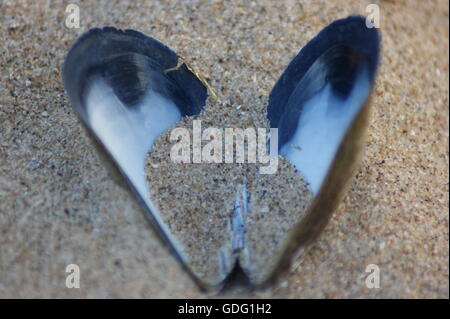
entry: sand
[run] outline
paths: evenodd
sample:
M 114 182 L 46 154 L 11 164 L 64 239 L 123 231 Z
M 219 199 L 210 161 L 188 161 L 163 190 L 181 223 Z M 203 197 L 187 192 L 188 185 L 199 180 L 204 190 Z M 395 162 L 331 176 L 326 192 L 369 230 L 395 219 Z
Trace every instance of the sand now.
M 138 205 L 130 197 L 128 192 L 115 184 L 85 136 L 62 87 L 60 72 L 64 56 L 71 43 L 88 28 L 108 25 L 139 30 L 162 41 L 187 59 L 211 84 L 217 93 L 228 96 L 230 111 L 244 111 L 252 104 L 242 96 L 265 97 L 288 63 L 311 38 L 332 21 L 356 13 L 364 14 L 366 1 L 289 1 L 285 3 L 268 1 L 188 1 L 173 1 L 136 3 L 132 1 L 72 1 L 80 5 L 81 29 L 69 29 L 64 26 L 66 1 L 1 1 L 0 6 L 0 127 L 0 297 L 206 297 L 183 270 L 150 228 Z M 382 59 L 373 98 L 373 105 L 365 155 L 346 196 L 314 246 L 281 283 L 261 291 L 238 290 L 223 294 L 230 297 L 321 298 L 449 298 L 448 240 L 449 214 L 448 132 L 449 12 L 447 1 L 379 1 L 383 42 Z M 65 267 L 71 263 L 79 264 L 81 274 L 81 289 L 65 288 Z M 365 283 L 367 264 L 379 265 L 381 278 L 379 289 L 368 289 Z M 243 77 L 253 79 L 244 91 L 229 91 Z M 225 59 L 232 68 L 220 67 Z
M 185 257 L 187 264 L 200 281 L 210 286 L 219 286 L 231 273 L 238 262 L 252 282 L 264 282 L 277 261 L 275 257 L 286 235 L 304 216 L 312 201 L 312 194 L 307 183 L 301 173 L 286 159 L 279 156 L 276 170 L 271 174 L 261 174 L 259 166 L 268 166 L 248 159 L 253 146 L 245 143 L 243 163 L 237 163 L 236 146 L 232 143 L 233 149 L 229 153 L 234 156 L 234 163 L 225 163 L 225 151 L 223 151 L 220 163 L 194 163 L 191 149 L 188 163 L 174 162 L 171 153 L 172 148 L 178 141 L 171 140 L 172 131 L 183 127 L 193 137 L 193 121 L 202 121 L 202 132 L 211 127 L 225 131 L 224 122 L 234 121 L 239 124 L 239 112 L 223 116 L 226 98 L 219 97 L 213 101 L 209 99 L 201 115 L 186 118 L 158 138 L 147 155 L 146 168 L 149 196 L 156 205 L 163 220 L 176 240 L 176 246 Z M 256 121 L 265 122 L 266 112 L 257 112 L 249 110 L 250 116 Z M 267 99 L 261 99 L 255 109 L 266 108 Z M 203 140 L 202 147 L 208 144 L 207 140 Z M 193 140 L 189 144 L 189 150 L 193 147 Z M 251 127 L 245 127 L 241 129 L 258 129 Z M 268 131 L 268 122 L 264 128 Z

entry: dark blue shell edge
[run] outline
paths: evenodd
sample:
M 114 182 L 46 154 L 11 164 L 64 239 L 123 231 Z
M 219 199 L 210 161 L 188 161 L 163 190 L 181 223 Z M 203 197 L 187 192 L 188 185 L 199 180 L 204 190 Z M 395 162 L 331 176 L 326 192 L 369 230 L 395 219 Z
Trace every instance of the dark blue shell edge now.
M 269 96 L 269 102 L 267 110 L 267 114 L 271 127 L 278 127 L 280 118 L 283 113 L 288 100 L 296 86 L 311 66 L 321 55 L 334 46 L 340 44 L 346 45 L 362 52 L 369 58 L 368 70 L 371 82 L 373 83 L 379 61 L 380 41 L 380 36 L 377 28 L 367 28 L 365 18 L 360 16 L 351 16 L 333 22 L 322 30 L 302 48 L 295 58 L 290 63 L 279 79 L 276 83 Z

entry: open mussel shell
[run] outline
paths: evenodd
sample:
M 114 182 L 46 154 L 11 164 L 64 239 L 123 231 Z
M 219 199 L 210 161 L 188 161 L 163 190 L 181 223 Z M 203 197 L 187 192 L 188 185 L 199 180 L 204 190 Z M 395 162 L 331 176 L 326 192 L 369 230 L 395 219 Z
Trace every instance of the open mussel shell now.
M 111 27 L 100 29 L 92 29 L 81 36 L 71 48 L 66 58 L 63 69 L 63 83 L 75 111 L 99 152 L 100 156 L 132 192 L 147 213 L 157 232 L 170 247 L 174 254 L 192 275 L 175 239 L 170 233 L 148 193 L 144 168 L 146 155 L 156 138 L 183 117 L 199 114 L 206 103 L 208 94 L 206 86 L 174 52 L 156 40 L 141 33 L 131 30 L 122 31 Z
M 278 128 L 280 154 L 288 158 L 303 175 L 311 187 L 314 198 L 305 218 L 292 228 L 260 273 L 249 280 L 252 285 L 261 286 L 272 282 L 287 268 L 294 256 L 306 249 L 327 223 L 345 188 L 361 150 L 369 112 L 369 98 L 374 82 L 378 61 L 380 41 L 377 30 L 367 28 L 363 17 L 351 17 L 334 22 L 324 29 L 301 50 L 278 80 L 270 95 L 267 115 L 272 128 Z M 148 194 L 144 166 L 146 156 L 156 138 L 185 116 L 200 114 L 208 96 L 208 85 L 170 49 L 152 38 L 132 30 L 123 31 L 108 27 L 88 31 L 72 46 L 65 60 L 63 71 L 64 86 L 76 113 L 103 159 L 131 191 L 147 213 L 153 225 L 181 263 L 202 288 L 218 290 L 231 278 L 241 277 L 245 271 L 238 265 L 220 278 L 201 278 L 196 275 L 182 248 L 163 221 L 157 207 Z
M 288 158 L 305 177 L 310 186 L 314 196 L 313 202 L 305 217 L 286 237 L 278 255 L 273 257 L 276 261 L 263 284 L 272 281 L 283 269 L 287 269 L 294 257 L 305 251 L 327 223 L 342 196 L 355 167 L 362 149 L 368 120 L 370 104 L 370 94 L 373 87 L 379 58 L 380 38 L 377 29 L 367 27 L 364 17 L 349 17 L 334 22 L 325 28 L 302 49 L 289 65 L 275 85 L 269 97 L 268 116 L 271 126 L 278 129 L 280 154 Z

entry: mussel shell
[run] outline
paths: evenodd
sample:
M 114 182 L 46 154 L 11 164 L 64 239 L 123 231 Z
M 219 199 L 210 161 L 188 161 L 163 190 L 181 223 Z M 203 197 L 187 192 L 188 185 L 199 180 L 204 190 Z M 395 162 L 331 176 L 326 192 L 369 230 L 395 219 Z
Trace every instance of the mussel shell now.
M 100 81 L 113 91 L 125 111 L 132 111 L 138 107 L 140 102 L 149 91 L 153 92 L 172 102 L 178 109 L 181 116 L 198 115 L 205 105 L 208 94 L 207 87 L 185 63 L 180 63 L 181 59 L 176 53 L 155 39 L 133 30 L 121 30 L 111 27 L 95 28 L 86 32 L 73 44 L 66 57 L 62 73 L 64 86 L 75 112 L 91 140 L 101 159 L 110 170 L 115 180 L 128 189 L 147 213 L 151 223 L 164 243 L 168 245 L 174 255 L 193 278 L 200 286 L 204 286 L 200 278 L 195 278 L 172 237 L 154 211 L 149 207 L 148 202 L 138 190 L 136 186 L 102 141 L 92 124 L 92 120 L 89 115 L 88 105 L 89 91 L 94 84 Z
M 129 111 L 138 107 L 141 100 L 149 90 L 156 92 L 176 105 L 182 116 L 199 114 L 205 104 L 208 93 L 207 85 L 185 64 L 179 64 L 180 57 L 158 41 L 139 32 L 128 30 L 123 31 L 108 27 L 101 29 L 93 29 L 84 34 L 71 48 L 65 60 L 63 71 L 63 82 L 75 111 L 102 156 L 125 183 L 146 211 L 156 229 L 180 262 L 202 288 L 218 290 L 225 282 L 212 285 L 195 276 L 181 254 L 174 240 L 149 206 L 146 201 L 96 133 L 92 125 L 86 105 L 89 90 L 93 82 L 101 79 L 113 90 L 115 95 Z M 289 65 L 274 87 L 269 97 L 268 116 L 271 127 L 279 128 L 280 148 L 289 141 L 295 130 L 302 112 L 302 105 L 327 84 L 331 84 L 334 92 L 345 98 L 353 88 L 361 65 L 367 67 L 371 88 L 374 82 L 379 56 L 380 39 L 377 30 L 367 28 L 363 17 L 350 17 L 330 24 L 305 46 Z M 322 185 L 304 219 L 288 234 L 276 254 L 271 257 L 277 260 L 265 279 L 251 283 L 258 286 L 269 284 L 285 271 L 299 251 L 304 251 L 325 226 L 343 194 L 363 146 L 363 139 L 367 124 L 370 104 L 367 96 L 346 131 Z
M 304 103 L 327 84 L 331 84 L 334 93 L 344 98 L 348 96 L 354 86 L 358 75 L 364 67 L 368 74 L 370 89 L 373 88 L 379 59 L 380 45 L 380 37 L 377 28 L 367 28 L 364 17 L 355 16 L 335 21 L 325 28 L 302 49 L 289 65 L 275 85 L 269 97 L 268 116 L 271 126 L 279 129 L 279 149 L 290 140 L 296 128 Z M 266 281 L 260 285 L 268 284 L 279 278 L 279 275 L 289 268 L 292 262 L 299 254 L 304 253 L 325 227 L 343 195 L 357 165 L 364 143 L 370 112 L 370 93 L 359 108 L 346 131 L 326 174 L 321 187 L 315 196 L 312 204 L 305 217 L 292 230 L 286 237 L 278 254 L 272 258 L 279 259 L 279 263 L 272 270 Z M 299 84 L 302 88 L 292 104 L 292 96 Z
M 280 118 L 285 114 L 285 110 L 288 101 L 296 87 L 311 67 L 319 58 L 329 65 L 325 65 L 314 74 L 322 81 L 313 81 L 306 87 L 305 98 L 309 97 L 323 87 L 326 81 L 330 81 L 345 94 L 349 90 L 349 86 L 354 78 L 354 69 L 363 58 L 367 62 L 370 80 L 374 81 L 379 58 L 380 42 L 379 34 L 376 28 L 366 28 L 365 18 L 356 16 L 335 21 L 325 28 L 315 37 L 307 43 L 290 63 L 275 85 L 270 94 L 267 112 L 271 127 L 279 127 Z M 329 54 L 328 59 L 323 59 L 323 55 L 333 48 L 337 51 L 335 55 Z M 281 140 L 279 147 L 283 144 Z
M 84 100 L 85 91 L 94 76 L 98 75 L 106 79 L 111 85 L 119 98 L 127 105 L 131 107 L 135 105 L 145 92 L 150 89 L 158 92 L 167 98 L 175 100 L 183 115 L 198 115 L 206 103 L 207 89 L 191 70 L 184 64 L 175 70 L 166 73 L 164 72 L 177 66 L 180 58 L 175 52 L 155 39 L 133 30 L 121 30 L 111 27 L 106 27 L 101 29 L 95 28 L 88 31 L 84 34 L 74 43 L 66 57 L 63 68 L 63 84 L 78 116 L 88 123 Z

